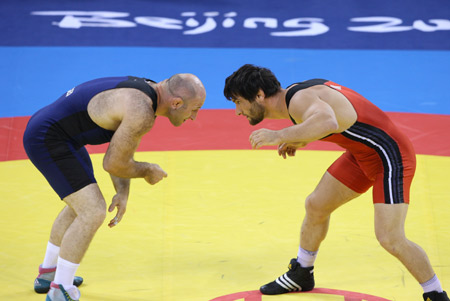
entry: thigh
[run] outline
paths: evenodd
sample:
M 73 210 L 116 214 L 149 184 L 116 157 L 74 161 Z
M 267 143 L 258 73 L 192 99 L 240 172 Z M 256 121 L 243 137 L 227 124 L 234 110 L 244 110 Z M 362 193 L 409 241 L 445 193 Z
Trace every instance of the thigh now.
M 106 204 L 103 196 L 97 184 L 96 183 L 92 183 L 71 194 L 67 196 L 63 199 L 67 204 L 78 216 L 83 216 L 90 215 L 97 212 L 106 212 Z
M 410 198 L 410 189 L 413 178 L 413 175 L 397 177 L 384 174 L 377 175 L 375 183 L 373 189 L 373 202 L 376 204 L 403 204 L 401 203 L 409 204 Z
M 307 206 L 320 210 L 323 214 L 329 214 L 342 205 L 355 198 L 362 194 L 351 189 L 345 185 L 328 172 L 326 172 L 315 189 L 307 199 Z
M 415 160 L 405 160 L 397 162 L 393 162 L 389 165 L 385 164 L 382 171 L 376 175 L 376 177 L 373 189 L 373 203 L 390 204 L 403 204 L 401 203 L 409 204 L 410 200 L 410 188 L 415 172 Z
M 388 235 L 391 237 L 400 239 L 405 236 L 404 227 L 406 217 L 408 208 L 408 204 L 374 204 L 375 216 L 375 231 L 376 235 L 379 240 Z
M 77 150 L 77 154 L 78 158 L 84 162 L 84 167 L 83 167 L 87 172 L 92 173 L 93 173 L 93 168 L 91 159 L 85 147 L 81 147 L 81 148 Z
M 88 185 L 96 182 L 93 171 L 92 164 L 90 160 L 89 155 L 84 147 L 77 149 L 72 145 L 65 141 L 44 141 L 41 143 L 29 146 L 27 152 L 30 159 L 33 163 L 44 176 L 48 182 L 61 199 L 83 188 Z
M 347 151 L 339 157 L 328 169 L 327 171 L 335 178 L 350 189 L 356 192 L 361 194 L 367 191 L 371 187 L 374 185 L 374 181 L 368 178 L 354 157 L 350 152 Z

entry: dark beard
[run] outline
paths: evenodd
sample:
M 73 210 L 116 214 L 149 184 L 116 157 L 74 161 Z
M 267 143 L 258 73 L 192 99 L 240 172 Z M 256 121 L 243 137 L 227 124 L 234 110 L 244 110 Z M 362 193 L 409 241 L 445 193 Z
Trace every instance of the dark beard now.
M 264 107 L 255 102 L 252 105 L 252 106 L 249 113 L 249 122 L 252 126 L 257 124 L 264 120 L 264 116 L 265 112 Z
M 263 117 L 261 118 L 250 118 L 249 122 L 251 126 L 252 124 L 252 126 L 256 125 L 261 122 L 264 118 Z

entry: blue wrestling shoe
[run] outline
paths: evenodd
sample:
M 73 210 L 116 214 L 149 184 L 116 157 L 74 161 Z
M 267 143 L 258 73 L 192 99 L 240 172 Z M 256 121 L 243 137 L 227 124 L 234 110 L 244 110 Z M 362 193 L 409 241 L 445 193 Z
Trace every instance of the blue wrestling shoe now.
M 436 292 L 438 291 L 431 291 L 433 292 L 424 293 L 423 296 L 424 301 L 450 301 L 450 300 L 448 297 L 446 292 L 444 291 L 441 293 Z
M 39 273 L 34 283 L 34 289 L 36 293 L 44 294 L 49 292 L 51 283 L 54 279 L 56 268 L 42 268 L 40 264 L 39 269 Z M 78 287 L 79 286 L 83 283 L 83 278 L 76 276 L 75 276 L 73 284 Z
M 75 286 L 68 290 L 65 290 L 63 286 L 51 282 L 50 289 L 49 293 L 47 294 L 46 301 L 79 301 L 80 296 L 80 292 L 79 291 Z
M 260 293 L 267 295 L 275 295 L 298 291 L 309 291 L 313 289 L 315 285 L 313 270 L 313 267 L 304 268 L 299 264 L 295 258 L 293 260 L 292 258 L 288 267 L 289 271 L 279 277 L 274 281 L 262 286 L 260 289 Z

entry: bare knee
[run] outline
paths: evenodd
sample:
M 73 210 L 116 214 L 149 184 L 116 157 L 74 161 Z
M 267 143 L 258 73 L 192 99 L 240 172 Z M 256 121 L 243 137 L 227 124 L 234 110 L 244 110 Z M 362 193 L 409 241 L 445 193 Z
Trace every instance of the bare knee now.
M 349 201 L 360 195 L 360 194 L 350 189 L 327 173 L 326 173 L 317 187 L 306 199 L 305 204 L 306 213 L 307 217 L 317 219 L 317 221 L 322 222 L 328 220 L 332 212 Z
M 77 217 L 77 216 L 74 210 L 68 206 L 66 206 L 61 213 L 61 214 L 64 219 L 73 220 Z
M 97 184 L 91 184 L 66 197 L 64 200 L 73 210 L 77 216 L 77 220 L 81 221 L 83 225 L 96 231 L 102 224 L 106 217 L 106 204 Z
M 407 240 L 404 229 L 404 224 L 408 207 L 407 204 L 398 204 L 394 205 L 386 204 L 375 204 L 375 232 L 377 239 L 382 247 L 391 254 L 397 257 L 405 250 L 407 250 L 410 244 L 409 240 Z
M 106 205 L 104 201 L 102 199 L 101 205 L 96 207 L 95 209 L 90 212 L 89 216 L 91 219 L 92 223 L 98 227 L 102 226 L 101 225 L 104 221 L 106 217 Z
M 323 202 L 319 199 L 317 197 L 315 193 L 313 192 L 306 198 L 305 203 L 306 216 L 310 219 L 321 221 L 328 219 L 332 211 L 325 205 L 323 205 Z
M 78 217 L 84 221 L 82 222 L 86 225 L 96 229 L 100 227 L 103 223 L 106 217 L 106 205 L 104 201 L 105 200 L 100 200 L 94 205 L 88 207 L 90 208 L 85 208 L 80 212 L 78 213 Z
M 377 239 L 380 244 L 386 251 L 395 256 L 398 256 L 402 251 L 404 247 L 407 240 L 405 236 L 397 233 L 385 232 L 381 233 L 376 233 Z

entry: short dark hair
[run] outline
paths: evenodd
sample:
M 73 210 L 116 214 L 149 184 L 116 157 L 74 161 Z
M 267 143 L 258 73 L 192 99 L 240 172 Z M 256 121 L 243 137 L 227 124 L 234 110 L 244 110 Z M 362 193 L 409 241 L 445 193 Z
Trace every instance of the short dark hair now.
M 281 86 L 275 75 L 269 69 L 256 66 L 249 64 L 245 64 L 236 71 L 225 80 L 224 95 L 229 101 L 240 96 L 250 101 L 250 102 L 254 101 L 260 88 L 265 93 L 266 97 L 270 97 L 280 91 Z

